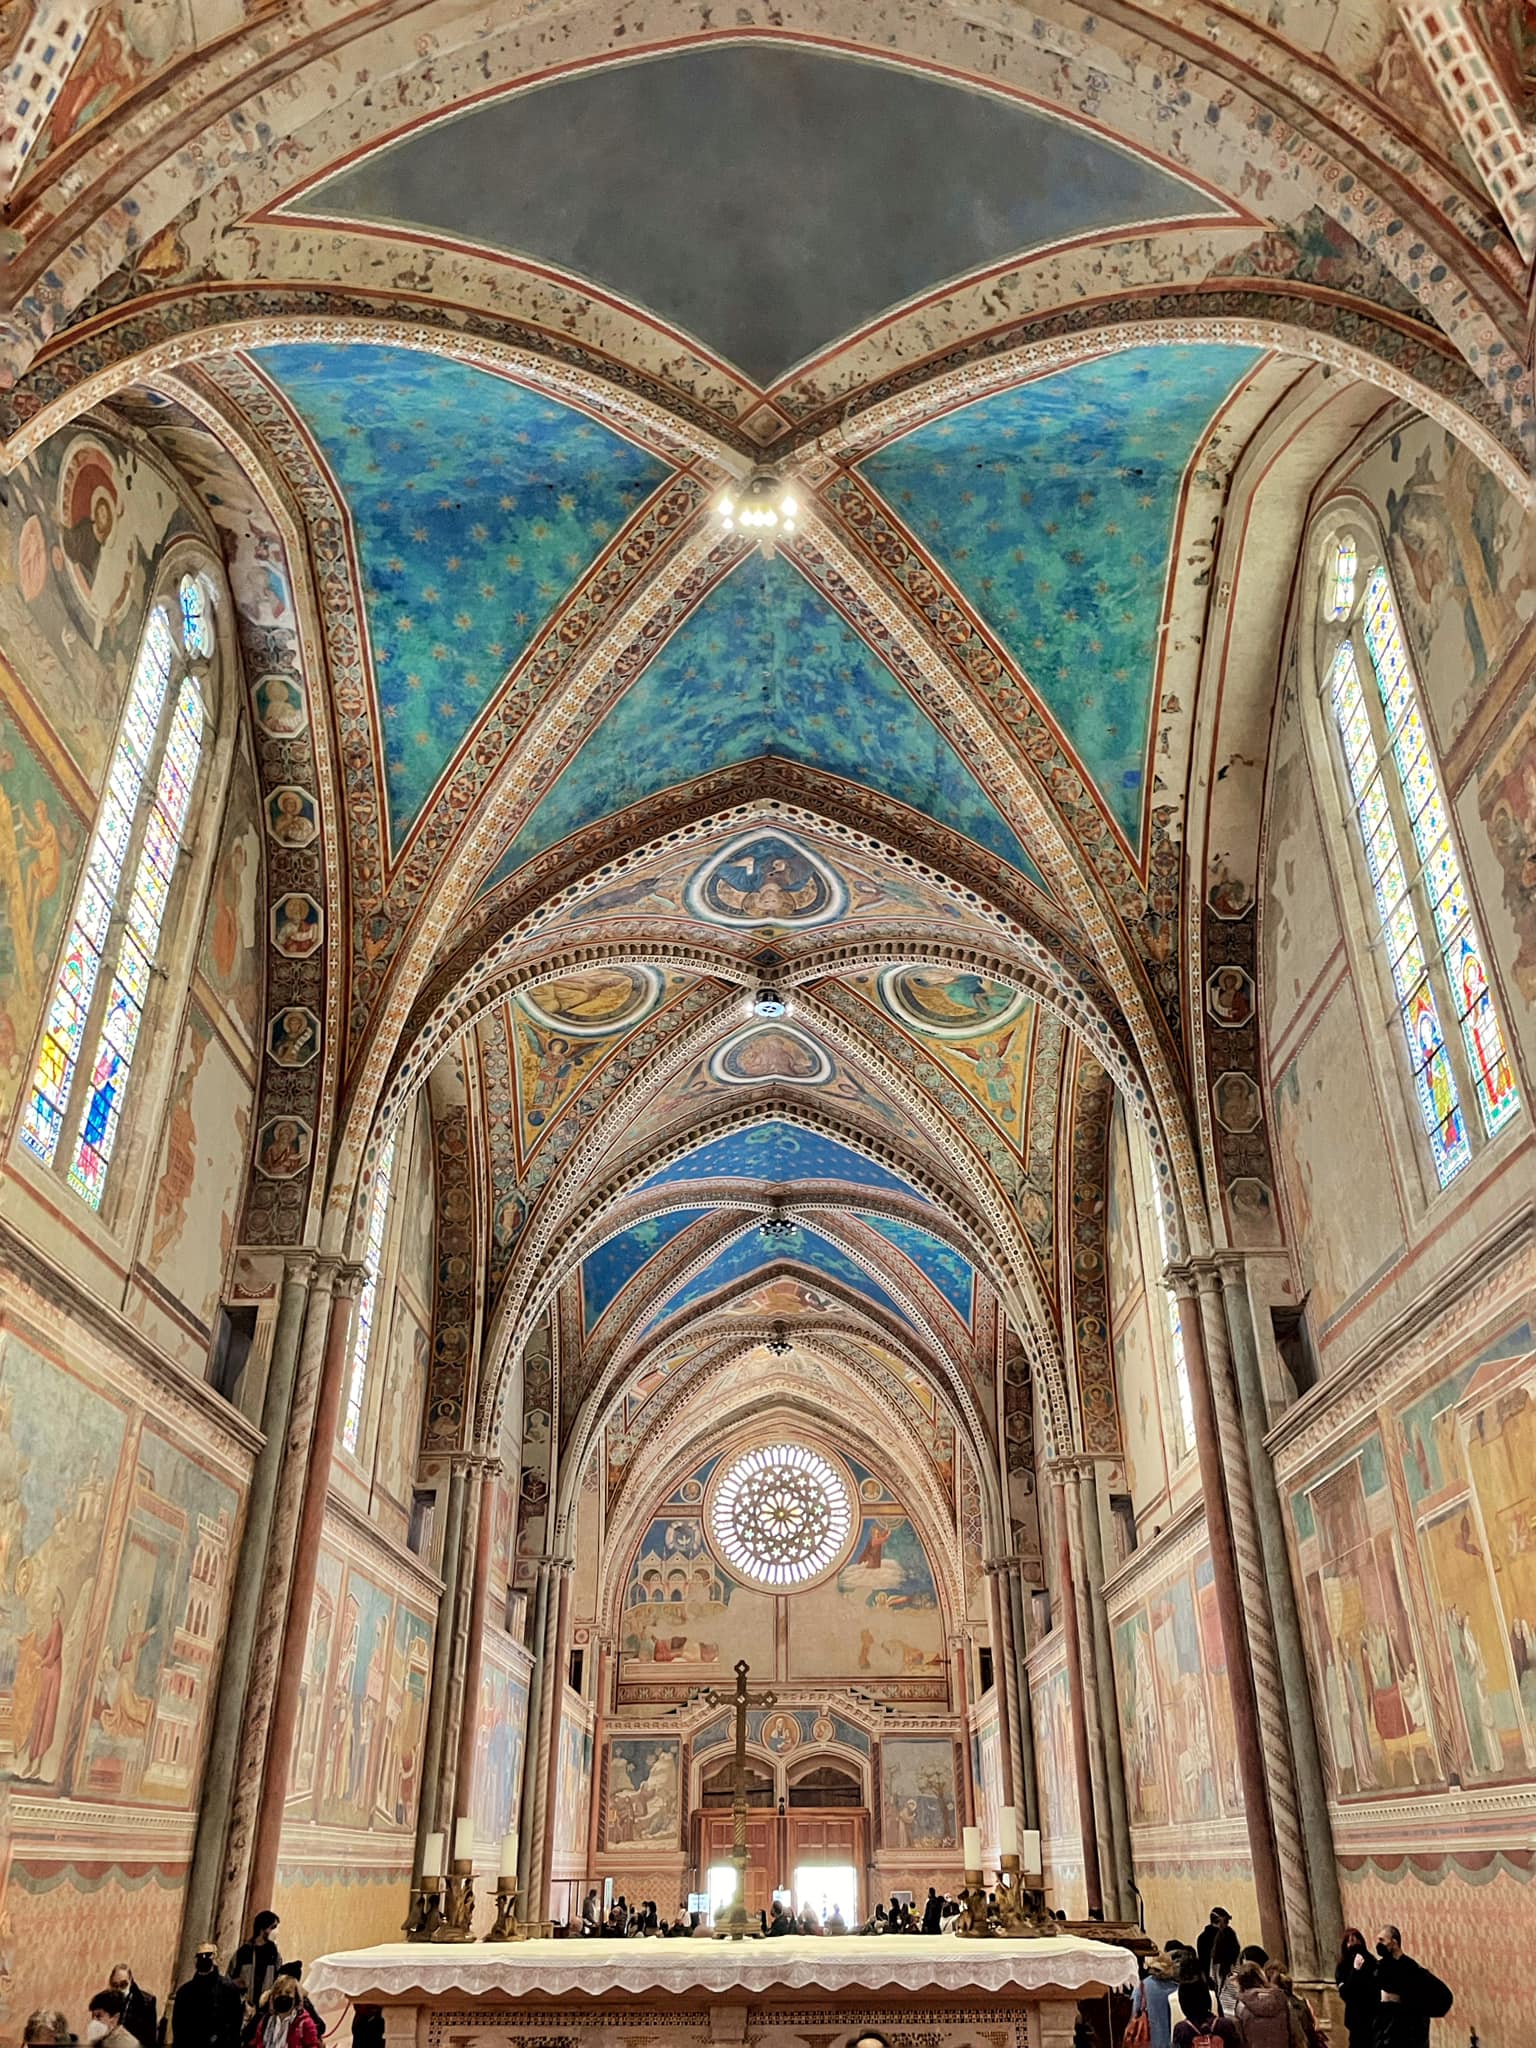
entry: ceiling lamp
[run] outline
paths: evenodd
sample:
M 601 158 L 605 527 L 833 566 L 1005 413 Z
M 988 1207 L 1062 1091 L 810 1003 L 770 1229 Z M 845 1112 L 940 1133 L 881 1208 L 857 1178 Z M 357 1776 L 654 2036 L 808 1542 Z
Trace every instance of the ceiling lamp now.
M 772 1326 L 771 1336 L 766 1340 L 766 1348 L 770 1354 L 779 1357 L 787 1355 L 793 1348 L 792 1342 L 788 1336 L 783 1322 L 775 1322 Z
M 759 987 L 750 1004 L 750 1013 L 757 1018 L 780 1018 L 788 1013 L 789 1003 L 781 992 L 768 984 Z
M 760 1234 L 765 1240 L 782 1241 L 797 1234 L 798 1226 L 792 1217 L 786 1215 L 780 1205 L 775 1204 L 771 1212 L 759 1225 Z
M 742 485 L 726 489 L 717 502 L 717 513 L 723 532 L 740 533 L 769 547 L 776 541 L 794 535 L 801 509 L 791 487 L 772 470 L 759 470 L 752 473 Z

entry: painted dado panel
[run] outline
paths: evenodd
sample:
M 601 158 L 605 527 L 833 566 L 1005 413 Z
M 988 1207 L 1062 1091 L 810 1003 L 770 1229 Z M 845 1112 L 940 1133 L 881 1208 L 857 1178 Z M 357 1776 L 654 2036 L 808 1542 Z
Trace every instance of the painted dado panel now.
M 1333 1790 L 1341 1802 L 1422 1787 L 1522 1782 L 1536 1773 L 1536 1335 L 1524 1317 L 1466 1358 L 1413 1375 L 1361 1415 L 1345 1439 L 1300 1466 L 1288 1483 L 1291 1531 L 1302 1586 L 1315 1698 Z

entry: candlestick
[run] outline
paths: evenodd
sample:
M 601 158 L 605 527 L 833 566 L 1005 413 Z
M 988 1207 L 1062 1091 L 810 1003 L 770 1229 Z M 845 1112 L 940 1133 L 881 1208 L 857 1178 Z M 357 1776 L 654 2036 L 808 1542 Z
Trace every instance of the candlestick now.
M 444 1874 L 446 1840 L 443 1831 L 433 1831 L 428 1834 L 425 1841 L 422 1862 L 422 1876 L 429 1880 L 441 1878 Z
M 456 1820 L 454 1828 L 454 1860 L 473 1863 L 476 1835 L 474 1823 L 470 1818 L 462 1816 Z
M 966 1825 L 963 1829 L 963 1857 L 966 1873 L 980 1873 L 982 1863 L 981 1834 L 979 1827 Z
M 503 1837 L 499 1860 L 499 1884 L 502 1889 L 515 1890 L 516 1878 L 518 1855 L 518 1836 L 514 1829 Z
M 999 1815 L 1000 1827 L 1000 1854 L 1005 1857 L 1017 1854 L 1019 1845 L 1018 1811 L 1013 1807 L 1003 1807 Z
M 1029 1876 L 1039 1876 L 1043 1870 L 1040 1830 L 1021 1830 L 1020 1839 L 1020 1859 L 1022 1868 Z

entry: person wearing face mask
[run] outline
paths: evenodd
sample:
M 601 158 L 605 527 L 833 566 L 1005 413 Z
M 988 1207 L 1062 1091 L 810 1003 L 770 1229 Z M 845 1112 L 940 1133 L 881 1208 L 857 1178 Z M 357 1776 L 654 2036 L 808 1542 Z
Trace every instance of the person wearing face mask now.
M 1453 2002 L 1451 1991 L 1437 1976 L 1404 1952 L 1399 1928 L 1388 1924 L 1379 1930 L 1376 1942 L 1376 1982 L 1379 1999 L 1373 2048 L 1429 2048 L 1431 2021 L 1448 2013 Z
M 109 1974 L 108 1984 L 110 1988 L 121 1993 L 125 2001 L 122 2025 L 145 2048 L 155 2048 L 158 2036 L 157 2000 L 137 1984 L 130 1965 L 125 1961 L 114 1964 Z
M 1335 1969 L 1335 1983 L 1343 2007 L 1349 2048 L 1373 2048 L 1380 2002 L 1376 1976 L 1376 1959 L 1361 1930 L 1351 1926 L 1344 1929 Z
M 122 2023 L 125 2000 L 121 1992 L 106 1988 L 93 1995 L 84 2039 L 98 2048 L 141 2048 Z
M 297 1979 L 285 1973 L 276 1978 L 263 2000 L 255 2023 L 248 2037 L 248 2048 L 319 2048 L 319 2035 L 308 2011 Z
M 252 1937 L 235 1951 L 231 1974 L 242 1989 L 249 2009 L 254 2012 L 258 2009 L 282 1968 L 281 1952 L 274 1937 L 280 1923 L 278 1914 L 268 1909 L 255 1914 Z
M 171 2020 L 174 2048 L 239 2048 L 244 2016 L 244 2003 L 240 1987 L 220 1970 L 217 1947 L 210 1941 L 200 1946 L 195 1955 L 193 1975 L 176 1991 L 172 2006 Z

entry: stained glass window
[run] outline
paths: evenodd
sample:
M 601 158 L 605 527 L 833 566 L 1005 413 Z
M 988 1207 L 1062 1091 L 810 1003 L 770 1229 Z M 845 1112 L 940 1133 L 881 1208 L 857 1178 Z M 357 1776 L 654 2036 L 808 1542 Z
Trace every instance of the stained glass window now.
M 831 1461 L 807 1446 L 782 1443 L 746 1452 L 732 1460 L 714 1485 L 708 1509 L 708 1524 L 715 1551 L 736 1573 L 759 1584 L 784 1588 L 804 1585 L 826 1573 L 842 1556 L 853 1528 L 853 1512 L 849 1487 Z
M 1520 1107 L 1515 1078 L 1487 979 L 1453 834 L 1389 577 L 1382 564 L 1372 567 L 1356 604 L 1356 544 L 1348 540 L 1338 548 L 1330 617 L 1356 617 L 1334 650 L 1327 680 L 1358 828 L 1375 899 L 1420 1111 L 1442 1188 L 1468 1163 L 1473 1149 L 1461 1099 L 1468 1082 L 1477 1102 L 1483 1132 L 1492 1137 Z M 1449 1002 L 1465 1056 L 1460 1076 L 1442 1027 L 1442 1002 Z M 1362 679 L 1361 643 L 1374 688 Z
M 397 1135 L 391 1134 L 379 1159 L 369 1203 L 365 1257 L 366 1273 L 358 1301 L 351 1369 L 343 1426 L 343 1446 L 354 1454 L 359 1446 L 364 1410 L 368 1362 L 378 1303 L 378 1286 L 382 1265 Z
M 206 715 L 201 682 L 189 664 L 208 660 L 213 646 L 206 594 L 199 580 L 189 575 L 180 584 L 175 610 L 158 603 L 148 617 L 21 1121 L 21 1142 L 46 1165 L 67 1156 L 69 1184 L 95 1209 L 101 1202 L 203 749 Z M 73 1105 L 76 1077 L 88 1041 L 92 1046 L 87 1092 Z M 72 1104 L 78 1119 L 67 1147 Z

